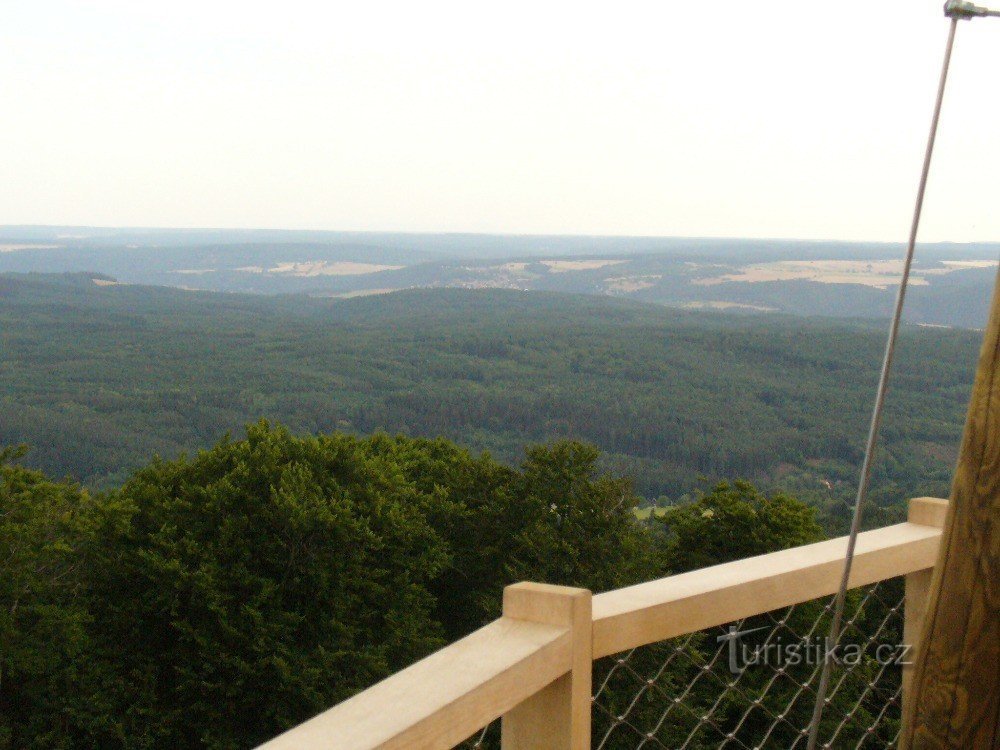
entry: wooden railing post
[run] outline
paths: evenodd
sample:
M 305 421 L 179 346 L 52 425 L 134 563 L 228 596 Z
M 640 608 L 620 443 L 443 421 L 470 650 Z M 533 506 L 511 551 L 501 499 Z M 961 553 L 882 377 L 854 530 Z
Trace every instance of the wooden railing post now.
M 568 627 L 571 631 L 572 647 L 572 667 L 569 672 L 517 706 L 502 717 L 502 750 L 589 750 L 591 738 L 592 640 L 592 596 L 589 590 L 533 583 L 520 583 L 507 587 L 504 592 L 503 617 Z
M 921 631 L 927 607 L 933 568 L 928 568 L 905 575 L 904 623 L 903 641 L 909 648 L 902 669 L 902 698 L 905 712 L 911 694 L 910 685 L 913 667 L 916 658 L 915 649 L 920 640 Z M 939 528 L 943 527 L 948 505 L 946 500 L 925 497 L 912 499 L 908 504 L 908 522 Z

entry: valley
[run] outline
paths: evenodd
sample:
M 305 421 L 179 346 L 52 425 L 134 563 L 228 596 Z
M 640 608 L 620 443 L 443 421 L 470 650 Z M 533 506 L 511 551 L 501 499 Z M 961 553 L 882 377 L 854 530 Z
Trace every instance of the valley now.
M 747 478 L 767 487 L 781 488 L 840 515 L 852 491 L 885 332 L 878 322 L 677 309 L 606 296 L 490 289 L 424 289 L 342 299 L 228 294 L 111 283 L 93 275 L 0 274 L 0 444 L 30 444 L 27 462 L 57 476 L 68 475 L 95 488 L 113 486 L 154 454 L 167 458 L 209 447 L 225 433 L 240 435 L 244 425 L 262 418 L 278 420 L 296 432 L 400 433 L 448 438 L 516 465 L 528 444 L 564 438 L 583 439 L 602 449 L 604 468 L 630 476 L 646 502 L 662 505 L 681 501 L 719 479 Z M 901 341 L 873 494 L 878 505 L 894 508 L 907 496 L 947 492 L 978 344 L 976 332 L 906 325 Z
M 564 292 L 627 299 L 681 308 L 727 310 L 740 313 L 777 312 L 805 316 L 884 318 L 890 313 L 900 273 L 902 249 L 897 245 L 775 240 L 378 234 L 374 233 L 241 231 L 111 230 L 0 227 L 0 272 L 93 272 L 122 283 L 167 286 L 190 290 L 348 298 L 408 289 L 445 288 Z M 911 280 L 907 319 L 914 323 L 981 329 L 1000 254 L 1000 244 L 931 244 L 920 247 Z

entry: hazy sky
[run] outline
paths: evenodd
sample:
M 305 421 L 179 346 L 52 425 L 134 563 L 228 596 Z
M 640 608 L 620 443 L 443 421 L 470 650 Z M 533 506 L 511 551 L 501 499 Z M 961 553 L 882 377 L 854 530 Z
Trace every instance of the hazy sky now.
M 0 18 L 0 223 L 831 238 L 905 240 L 947 29 L 939 0 L 873 0 L 869 2 L 775 2 L 660 0 L 653 2 L 405 2 L 200 2 L 7 0 Z M 980 19 L 961 26 L 921 237 L 928 240 L 1000 240 L 1000 19 Z

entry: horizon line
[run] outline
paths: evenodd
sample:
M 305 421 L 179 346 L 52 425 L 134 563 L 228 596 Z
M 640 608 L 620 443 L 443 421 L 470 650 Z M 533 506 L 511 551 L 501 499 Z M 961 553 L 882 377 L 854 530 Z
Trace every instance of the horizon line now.
M 247 232 L 317 233 L 363 235 L 396 235 L 459 237 L 564 238 L 703 241 L 799 242 L 878 245 L 906 245 L 906 240 L 847 239 L 804 237 L 751 236 L 743 235 L 694 235 L 638 234 L 490 231 L 358 229 L 296 228 L 259 226 L 247 227 L 201 226 L 114 225 L 68 224 L 0 224 L 0 232 L 12 230 L 63 230 L 169 232 L 187 233 L 202 232 Z M 1000 239 L 986 240 L 928 240 L 918 241 L 917 245 L 1000 245 Z M 56 239 L 82 239 L 68 237 Z

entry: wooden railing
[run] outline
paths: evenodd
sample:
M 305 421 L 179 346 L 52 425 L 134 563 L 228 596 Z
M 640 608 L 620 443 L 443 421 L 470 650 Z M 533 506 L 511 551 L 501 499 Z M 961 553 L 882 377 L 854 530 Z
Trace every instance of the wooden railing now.
M 261 746 L 268 750 L 366 750 L 398 748 L 448 750 L 501 716 L 503 750 L 583 750 L 590 747 L 591 671 L 593 659 L 836 593 L 841 578 L 847 542 L 844 537 L 698 570 L 592 596 L 587 590 L 533 583 L 514 584 L 504 591 L 503 617 Z M 947 503 L 930 497 L 911 500 L 907 522 L 860 534 L 849 585 L 856 587 L 906 575 L 904 642 L 917 643 L 931 572 L 936 562 Z

